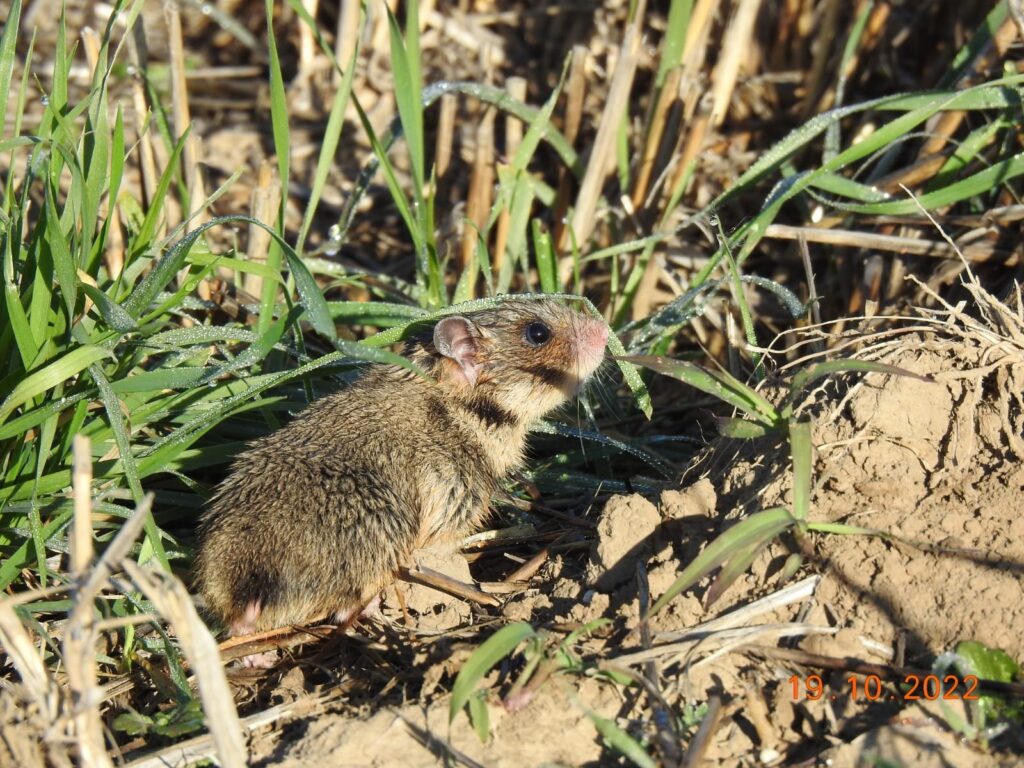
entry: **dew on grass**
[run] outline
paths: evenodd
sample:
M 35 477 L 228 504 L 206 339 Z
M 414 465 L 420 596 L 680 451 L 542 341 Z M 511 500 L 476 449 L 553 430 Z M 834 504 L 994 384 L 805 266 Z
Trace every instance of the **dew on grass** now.
M 326 255 L 333 256 L 337 255 L 341 248 L 343 234 L 341 228 L 338 224 L 333 224 L 328 231 L 328 239 L 323 247 L 323 251 Z

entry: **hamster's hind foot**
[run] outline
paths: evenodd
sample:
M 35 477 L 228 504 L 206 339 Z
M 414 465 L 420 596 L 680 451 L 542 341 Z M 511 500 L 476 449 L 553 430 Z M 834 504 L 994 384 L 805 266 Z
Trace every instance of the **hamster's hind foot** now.
M 271 669 L 278 663 L 279 655 L 277 650 L 270 650 L 259 653 L 256 653 L 245 656 L 238 660 L 241 668 L 248 669 Z
M 240 617 L 230 623 L 228 630 L 231 637 L 238 637 L 250 635 L 256 633 L 256 624 L 261 612 L 261 605 L 256 602 L 251 602 L 246 607 L 244 611 Z
M 333 617 L 336 624 L 342 629 L 347 629 L 359 619 L 373 617 L 380 612 L 381 595 L 377 594 L 360 608 L 358 607 L 343 608 L 336 611 Z

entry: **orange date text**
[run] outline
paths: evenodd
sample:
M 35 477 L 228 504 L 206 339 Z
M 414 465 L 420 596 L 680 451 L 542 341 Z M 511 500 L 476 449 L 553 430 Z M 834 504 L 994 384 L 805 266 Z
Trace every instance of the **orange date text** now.
M 965 700 L 977 700 L 978 677 L 971 675 L 960 677 L 953 674 L 940 675 L 936 674 L 909 674 L 904 677 L 901 686 L 887 688 L 879 675 L 870 674 L 865 676 L 851 675 L 845 679 L 842 694 L 855 701 L 874 701 Z M 815 674 L 805 676 L 793 675 L 788 679 L 794 701 L 802 699 L 814 701 L 826 698 L 832 701 L 838 700 L 838 691 L 827 691 L 822 676 Z

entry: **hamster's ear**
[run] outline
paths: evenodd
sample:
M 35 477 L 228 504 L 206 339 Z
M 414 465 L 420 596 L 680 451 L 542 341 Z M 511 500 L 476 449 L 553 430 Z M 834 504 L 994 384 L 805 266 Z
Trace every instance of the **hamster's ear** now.
M 440 354 L 456 362 L 462 375 L 471 387 L 476 385 L 480 364 L 479 359 L 479 333 L 471 322 L 463 316 L 449 316 L 439 321 L 435 326 L 433 334 L 433 344 Z

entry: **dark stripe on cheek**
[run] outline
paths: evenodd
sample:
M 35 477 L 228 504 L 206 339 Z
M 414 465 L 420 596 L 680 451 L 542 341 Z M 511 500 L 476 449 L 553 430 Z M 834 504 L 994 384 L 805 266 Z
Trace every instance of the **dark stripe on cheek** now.
M 448 408 L 440 398 L 431 396 L 426 403 L 427 415 L 431 422 L 443 432 L 449 432 L 454 428 L 452 414 Z
M 514 415 L 489 398 L 484 397 L 471 400 L 465 403 L 464 407 L 486 424 L 493 428 L 510 427 L 518 425 L 519 419 Z
M 570 376 L 562 370 L 548 366 L 539 365 L 525 367 L 523 370 L 537 379 L 554 388 L 559 389 L 565 389 L 571 385 Z

